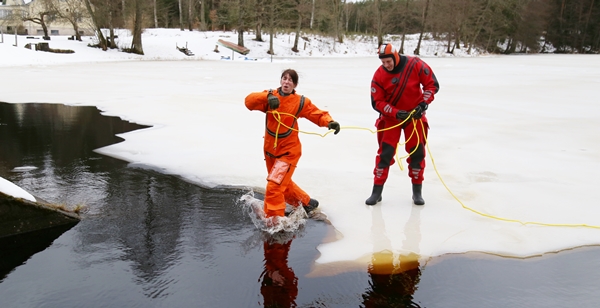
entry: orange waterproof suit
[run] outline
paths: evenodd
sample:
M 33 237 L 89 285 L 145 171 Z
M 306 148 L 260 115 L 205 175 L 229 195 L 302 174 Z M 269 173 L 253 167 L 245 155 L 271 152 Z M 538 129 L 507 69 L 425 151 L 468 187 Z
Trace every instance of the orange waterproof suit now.
M 266 129 L 264 137 L 264 155 L 268 172 L 267 183 L 264 201 L 264 210 L 267 217 L 285 215 L 286 202 L 294 206 L 307 205 L 311 197 L 292 181 L 292 177 L 301 155 L 301 145 L 298 134 L 298 123 L 297 118 L 305 118 L 321 127 L 325 127 L 333 120 L 327 111 L 322 111 L 312 104 L 311 100 L 294 92 L 286 95 L 279 89 L 271 92 L 280 99 L 280 107 L 275 110 L 270 110 L 267 97 L 269 91 L 250 93 L 245 100 L 245 105 L 250 110 L 258 110 L 266 113 Z
M 296 307 L 296 300 L 298 293 L 298 279 L 293 270 L 288 265 L 288 256 L 292 240 L 285 243 L 271 243 L 268 241 L 264 241 L 264 269 L 261 274 L 262 280 L 260 289 L 264 302 L 264 307 Z

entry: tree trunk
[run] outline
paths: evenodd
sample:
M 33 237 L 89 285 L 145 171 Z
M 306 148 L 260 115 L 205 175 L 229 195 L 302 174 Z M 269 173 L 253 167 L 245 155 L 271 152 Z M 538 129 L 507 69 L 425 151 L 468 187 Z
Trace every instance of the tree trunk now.
M 452 50 L 452 54 L 454 51 L 454 49 L 455 47 L 459 49 L 462 47 L 460 47 L 461 35 L 461 28 L 459 28 L 456 33 L 454 39 L 454 46 Z
M 143 19 L 142 12 L 142 0 L 135 0 L 135 4 L 134 23 L 133 35 L 131 51 L 137 54 L 144 55 L 142 44 L 142 17 Z
M 193 23 L 194 19 L 193 12 L 193 0 L 188 0 L 188 29 L 189 31 L 193 31 Z
M 237 25 L 238 35 L 238 45 L 243 47 L 244 45 L 244 41 L 243 34 L 245 30 L 245 21 L 244 17 L 245 15 L 244 10 L 241 6 L 241 2 L 238 2 L 239 8 Z
M 244 47 L 244 40 L 243 35 L 244 31 L 243 28 L 239 28 L 241 29 L 238 29 L 238 43 L 236 43 L 240 46 Z
M 183 20 L 182 3 L 182 0 L 178 0 L 179 16 L 180 26 L 180 30 L 183 31 L 184 31 Z
M 311 16 L 310 19 L 310 29 L 313 29 L 313 25 L 315 9 L 315 0 L 312 0 Z
M 44 34 L 43 39 L 46 40 L 50 40 L 50 36 L 49 35 L 47 26 L 44 20 L 44 15 L 42 15 L 40 19 L 40 23 L 39 23 L 42 27 Z
M 75 19 L 69 19 L 69 20 L 72 25 L 73 29 L 75 33 L 75 35 L 74 36 L 77 41 L 82 41 L 81 37 L 81 33 L 80 35 L 78 25 Z
M 348 33 L 349 29 L 348 30 L 349 24 L 349 17 L 350 13 L 349 11 L 349 7 L 350 6 L 346 5 L 345 0 L 344 1 L 344 13 L 345 17 L 344 21 L 344 32 L 347 33 Z
M 255 40 L 261 42 L 263 41 L 262 36 L 262 27 L 261 23 L 257 23 L 256 27 Z
M 402 36 L 400 50 L 399 49 L 400 54 L 404 54 L 404 46 L 407 28 L 407 23 L 406 21 L 408 17 L 409 11 L 409 5 L 410 1 L 408 0 L 406 0 L 405 10 L 402 15 Z
M 468 43 L 469 46 L 467 52 L 469 54 L 471 54 L 472 50 L 472 48 L 478 37 L 483 27 L 483 25 L 484 17 L 487 12 L 491 2 L 491 0 L 488 0 L 484 9 L 481 13 L 477 20 L 475 24 L 475 33 L 471 39 Z M 487 51 L 487 46 L 486 49 Z
M 376 32 L 377 40 L 377 46 L 379 46 L 383 44 L 383 20 L 382 22 L 383 16 L 380 0 L 375 0 L 374 4 L 376 9 L 376 28 L 377 34 Z
M 430 0 L 426 0 L 425 8 L 424 9 L 423 18 L 422 22 L 421 29 L 417 45 L 414 51 L 415 56 L 416 55 L 420 55 L 420 47 L 425 29 L 429 7 Z
M 157 0 L 154 0 L 153 6 L 154 22 L 154 27 L 157 28 L 158 28 L 157 10 Z
M 264 5 L 263 0 L 258 0 L 256 4 L 257 4 L 257 9 L 255 14 L 256 18 L 255 27 L 255 41 L 263 42 L 262 35 L 262 27 L 264 15 Z
M 117 47 L 117 45 L 115 39 L 114 29 L 112 21 L 112 12 L 110 12 L 109 15 L 109 32 L 108 47 L 112 49 L 116 49 Z
M 272 31 L 270 31 L 269 36 L 269 41 L 270 39 L 269 45 L 269 49 L 267 53 L 271 55 L 274 55 L 273 44 L 273 40 L 274 36 Z
M 98 22 L 91 5 L 90 0 L 85 0 L 86 9 L 91 17 L 95 30 L 97 36 L 99 40 L 99 47 L 104 51 L 108 50 L 106 40 L 102 32 Z
M 301 27 L 302 17 L 300 13 L 298 13 L 298 23 L 296 28 L 296 32 L 293 46 L 292 51 L 296 52 L 300 51 L 298 49 L 298 45 L 300 34 Z
M 275 24 L 275 8 L 276 4 L 275 1 L 270 1 L 268 9 L 269 9 L 268 16 L 269 37 L 269 49 L 267 53 L 271 55 L 274 55 L 273 44 L 274 34 L 275 28 L 274 30 Z
M 206 10 L 205 4 L 205 0 L 200 0 L 200 31 L 206 31 L 207 29 L 206 21 L 205 16 L 205 8 Z
M 342 15 L 344 12 L 343 8 L 346 6 L 346 0 L 341 1 L 343 2 L 337 4 L 339 13 L 338 14 L 337 29 L 338 27 L 338 42 L 343 44 L 344 40 L 344 33 L 346 33 L 342 30 L 344 29 L 343 24 L 343 20 Z
M 586 43 L 586 36 L 590 19 L 593 9 L 594 4 L 594 0 L 591 0 L 590 6 L 588 11 L 582 32 L 582 40 L 581 38 L 582 44 L 582 50 Z

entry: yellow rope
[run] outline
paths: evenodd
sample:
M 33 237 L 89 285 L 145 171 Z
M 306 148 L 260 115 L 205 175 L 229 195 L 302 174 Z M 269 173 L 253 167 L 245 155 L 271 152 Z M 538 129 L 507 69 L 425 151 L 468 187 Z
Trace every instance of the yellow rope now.
M 443 185 L 453 198 L 460 204 L 463 209 L 470 211 L 478 215 L 492 219 L 507 222 L 518 223 L 522 225 L 533 225 L 555 227 L 582 227 L 587 228 L 600 229 L 600 226 L 596 225 L 580 224 L 557 224 L 529 221 L 525 222 L 515 219 L 506 218 L 484 213 L 476 210 L 465 205 L 450 189 L 446 184 L 440 174 L 435 163 L 435 160 L 430 149 L 425 132 L 423 121 L 420 119 L 416 120 L 411 117 L 414 112 L 414 109 L 405 120 L 398 124 L 390 127 L 379 130 L 373 130 L 368 128 L 353 126 L 342 126 L 343 129 L 351 129 L 366 130 L 374 134 L 378 132 L 389 130 L 403 125 L 408 119 L 412 119 L 414 129 L 410 136 L 406 139 L 404 143 L 399 143 L 399 145 L 404 145 L 414 136 L 417 128 L 416 121 L 420 122 L 426 147 L 435 172 Z M 281 125 L 289 129 L 295 130 L 300 133 L 315 135 L 324 137 L 334 130 L 330 130 L 326 134 L 322 134 L 311 132 L 307 132 L 292 128 L 284 124 L 281 120 L 281 114 L 291 116 L 295 118 L 295 115 L 284 113 L 280 113 L 277 111 L 268 111 L 269 113 L 273 113 L 276 120 L 279 122 L 276 134 L 276 136 Z M 404 170 L 402 165 L 401 160 L 408 157 L 416 151 L 417 147 L 410 153 L 398 159 L 398 151 L 396 151 L 396 158 L 401 170 Z M 417 138 L 420 138 L 418 133 L 416 133 Z M 277 137 L 274 145 L 276 148 Z M 418 145 L 420 140 L 419 139 L 417 143 Z
M 516 219 L 512 219 L 500 217 L 489 214 L 483 213 L 467 206 L 454 194 L 446 184 L 442 178 L 439 172 L 435 163 L 435 161 L 428 144 L 426 136 L 425 138 L 425 142 L 432 164 L 437 175 L 441 182 L 447 190 L 462 207 L 462 208 L 470 211 L 474 213 L 485 217 L 502 221 L 509 222 L 518 223 L 522 225 L 537 225 L 541 226 L 564 227 L 582 227 L 589 228 L 600 229 L 600 226 L 595 225 L 581 224 L 556 224 L 539 222 L 531 221 L 524 222 Z M 421 126 L 424 131 L 424 126 L 421 120 Z

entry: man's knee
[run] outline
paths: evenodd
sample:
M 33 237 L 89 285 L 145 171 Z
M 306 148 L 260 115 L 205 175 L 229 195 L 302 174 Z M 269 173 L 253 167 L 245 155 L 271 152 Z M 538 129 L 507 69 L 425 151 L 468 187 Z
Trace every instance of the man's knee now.
M 389 167 L 395 153 L 395 147 L 386 143 L 382 143 L 382 150 L 380 155 L 380 159 L 379 163 L 377 167 L 382 168 L 384 168 Z
M 410 167 L 415 169 L 420 168 L 421 168 L 421 164 L 425 157 L 425 152 L 424 145 L 422 144 L 418 144 L 417 148 L 414 147 L 410 149 L 409 153 L 413 153 L 411 154 L 410 155 Z

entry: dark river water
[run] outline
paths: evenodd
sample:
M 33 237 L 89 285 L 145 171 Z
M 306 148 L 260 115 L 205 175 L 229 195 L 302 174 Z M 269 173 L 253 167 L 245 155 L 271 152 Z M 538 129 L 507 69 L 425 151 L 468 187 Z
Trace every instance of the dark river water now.
M 121 141 L 117 134 L 146 127 L 102 115 L 95 107 L 79 107 L 51 104 L 0 104 L 0 176 L 15 183 L 39 198 L 71 208 L 83 206 L 82 221 L 70 229 L 41 236 L 28 247 L 21 249 L 0 248 L 0 307 L 343 307 L 598 307 L 600 303 L 600 248 L 585 247 L 527 259 L 505 258 L 478 253 L 441 256 L 392 274 L 380 274 L 368 269 L 343 268 L 328 275 L 310 274 L 318 254 L 316 246 L 335 235 L 333 227 L 322 221 L 310 220 L 292 236 L 274 238 L 258 230 L 238 201 L 244 191 L 205 189 L 172 175 L 165 175 L 143 166 L 137 166 L 93 152 L 98 148 Z

